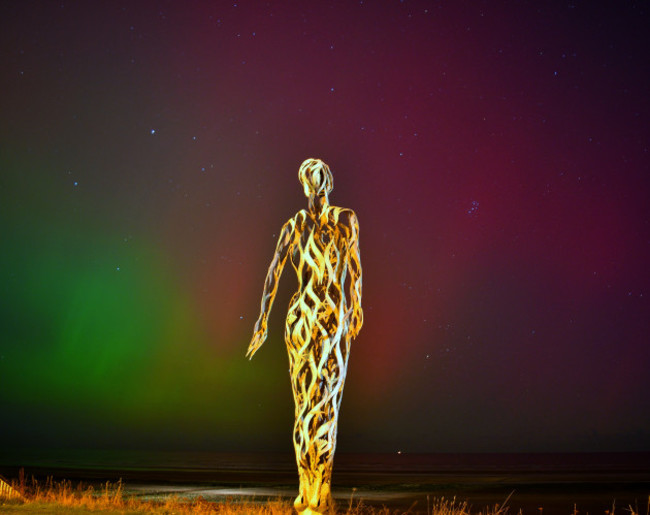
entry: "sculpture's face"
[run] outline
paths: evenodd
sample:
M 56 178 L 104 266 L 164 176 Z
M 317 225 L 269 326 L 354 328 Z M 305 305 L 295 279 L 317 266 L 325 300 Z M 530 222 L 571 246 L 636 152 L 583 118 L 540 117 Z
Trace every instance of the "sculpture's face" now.
M 312 195 L 325 196 L 332 190 L 333 184 L 333 178 L 328 166 L 322 161 L 318 159 L 307 159 L 302 164 L 299 171 L 299 179 L 302 185 L 306 198 Z
M 302 181 L 304 193 L 306 197 L 310 197 L 312 195 L 321 196 L 326 195 L 327 191 L 323 179 L 322 181 L 321 170 L 316 170 L 312 172 L 311 176 L 308 175 L 307 180 Z

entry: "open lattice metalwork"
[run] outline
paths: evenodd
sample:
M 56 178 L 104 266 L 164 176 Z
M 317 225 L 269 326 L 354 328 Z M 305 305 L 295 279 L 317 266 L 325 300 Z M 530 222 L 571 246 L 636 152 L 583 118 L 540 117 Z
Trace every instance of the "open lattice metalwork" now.
M 359 227 L 357 217 L 352 210 L 329 205 L 328 195 L 333 186 L 333 179 L 328 166 L 319 159 L 308 159 L 300 166 L 299 177 L 309 201 L 308 209 L 299 211 L 282 229 L 264 287 L 260 315 L 246 356 L 252 357 L 266 339 L 268 318 L 284 265 L 289 257 L 298 278 L 299 288 L 290 301 L 285 328 L 285 341 L 288 349 L 292 387 L 295 405 L 295 421 L 293 439 L 300 480 L 300 490 L 294 504 L 299 513 L 323 513 L 333 505 L 330 489 L 339 411 L 347 369 L 351 340 L 357 336 L 363 323 L 363 312 L 361 307 L 362 277 L 359 248 Z

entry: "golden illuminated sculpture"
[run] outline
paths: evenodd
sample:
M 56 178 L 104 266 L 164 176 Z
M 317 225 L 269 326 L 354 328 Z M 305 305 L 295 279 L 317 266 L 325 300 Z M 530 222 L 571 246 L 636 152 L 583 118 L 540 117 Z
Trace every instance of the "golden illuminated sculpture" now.
M 329 205 L 328 195 L 333 187 L 333 178 L 328 166 L 319 159 L 306 159 L 299 168 L 299 179 L 308 198 L 308 209 L 300 211 L 283 226 L 265 282 L 260 315 L 246 356 L 252 357 L 267 338 L 267 322 L 285 262 L 289 256 L 298 278 L 299 288 L 290 301 L 285 328 L 285 341 L 288 349 L 292 387 L 295 405 L 295 421 L 293 439 L 300 480 L 299 494 L 293 504 L 299 513 L 324 513 L 333 506 L 330 488 L 339 411 L 347 369 L 351 340 L 357 336 L 363 323 L 363 314 L 361 306 L 362 274 L 360 261 L 357 217 L 352 210 Z

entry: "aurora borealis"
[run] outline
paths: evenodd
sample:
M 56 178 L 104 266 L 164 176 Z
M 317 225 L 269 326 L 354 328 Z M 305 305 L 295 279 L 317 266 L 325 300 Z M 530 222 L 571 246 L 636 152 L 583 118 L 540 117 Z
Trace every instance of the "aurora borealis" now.
M 323 158 L 335 174 L 331 204 L 354 208 L 359 217 L 366 323 L 352 350 L 339 428 L 339 451 L 416 452 L 650 450 L 650 330 L 649 87 L 647 7 L 635 2 L 363 2 L 3 2 L 0 8 L 0 214 L 1 254 L 0 433 L 2 445 L 39 447 L 160 448 L 254 451 L 291 449 L 292 402 L 282 333 L 287 304 L 296 282 L 287 267 L 269 324 L 269 339 L 250 364 L 244 357 L 258 312 L 264 278 L 281 225 L 306 203 L 296 174 L 306 157 Z

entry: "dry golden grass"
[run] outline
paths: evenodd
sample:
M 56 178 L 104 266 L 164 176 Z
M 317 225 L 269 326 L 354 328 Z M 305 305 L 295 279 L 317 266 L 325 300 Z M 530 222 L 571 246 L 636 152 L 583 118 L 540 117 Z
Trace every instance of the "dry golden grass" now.
M 28 483 L 24 481 L 12 482 L 12 486 L 22 497 L 0 500 L 0 510 L 7 513 L 48 513 L 85 514 L 95 512 L 129 514 L 162 514 L 233 515 L 255 514 L 268 515 L 289 515 L 295 513 L 291 502 L 279 499 L 270 499 L 263 502 L 254 502 L 233 498 L 228 499 L 224 502 L 210 502 L 200 497 L 193 499 L 170 496 L 163 501 L 150 501 L 124 496 L 122 483 L 106 483 L 100 489 L 80 484 L 74 485 L 69 481 L 56 482 L 49 478 L 44 485 L 33 479 Z M 350 499 L 347 506 L 340 505 L 338 513 L 349 515 L 389 515 L 416 512 L 413 508 L 409 510 L 391 510 L 385 507 L 379 508 L 364 505 L 363 501 Z M 471 515 L 467 504 L 441 498 L 434 501 L 427 509 L 427 513 L 433 515 Z M 497 507 L 492 511 L 485 512 L 483 515 L 504 515 L 507 510 Z M 482 515 L 480 511 L 472 515 Z
M 222 502 L 210 502 L 200 497 L 194 499 L 184 498 L 173 495 L 159 501 L 150 501 L 124 495 L 122 482 L 106 483 L 100 488 L 85 486 L 81 483 L 74 485 L 69 481 L 53 481 L 51 477 L 42 485 L 33 478 L 27 482 L 21 469 L 20 480 L 10 482 L 14 490 L 19 493 L 19 497 L 0 497 L 0 512 L 11 514 L 36 513 L 47 514 L 89 514 L 99 512 L 103 515 L 108 514 L 156 514 L 239 515 L 250 514 L 273 515 L 289 515 L 295 513 L 290 501 L 279 499 L 269 499 L 263 502 L 257 502 L 236 498 L 229 498 Z M 507 515 L 509 509 L 507 505 L 509 497 L 502 503 L 479 511 L 472 510 L 467 503 L 443 498 L 427 500 L 426 515 Z M 343 515 L 389 515 L 422 513 L 424 507 L 414 506 L 407 510 L 392 510 L 386 507 L 378 508 L 364 505 L 363 500 L 355 500 L 351 498 L 347 505 L 339 504 L 337 513 Z M 611 515 L 618 513 L 629 515 L 640 515 L 639 509 L 631 506 L 618 510 L 613 506 L 607 513 Z M 650 499 L 645 515 L 650 515 Z M 573 515 L 578 514 L 575 508 Z
M 50 478 L 43 485 L 34 479 L 26 482 L 21 473 L 20 481 L 12 481 L 11 486 L 20 494 L 20 498 L 0 499 L 0 511 L 20 513 L 88 513 L 93 512 L 134 514 L 138 513 L 161 514 L 194 514 L 201 515 L 214 514 L 235 515 L 255 513 L 266 515 L 281 515 L 293 513 L 290 502 L 270 499 L 262 504 L 231 499 L 224 503 L 209 502 L 200 497 L 193 499 L 170 496 L 161 501 L 147 501 L 124 495 L 122 482 L 113 483 L 107 482 L 100 488 L 85 486 L 81 483 L 74 485 L 69 481 L 55 481 Z

